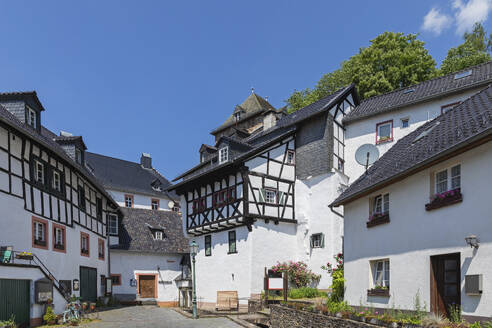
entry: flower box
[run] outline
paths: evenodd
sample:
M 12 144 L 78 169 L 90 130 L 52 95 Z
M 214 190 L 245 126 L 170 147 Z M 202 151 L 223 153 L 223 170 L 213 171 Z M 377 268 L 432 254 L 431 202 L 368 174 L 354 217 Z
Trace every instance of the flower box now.
M 46 246 L 46 241 L 35 239 L 34 242 L 35 245 L 44 246 Z
M 390 222 L 389 213 L 385 213 L 383 214 L 376 214 L 371 216 L 368 220 L 366 224 L 367 228 L 370 228 L 378 225 L 385 224 Z
M 25 254 L 16 254 L 15 258 L 18 259 L 25 260 L 29 260 L 29 261 L 33 260 L 33 255 Z
M 367 296 L 374 296 L 387 297 L 391 296 L 389 294 L 389 288 L 375 288 L 367 290 Z
M 462 202 L 463 198 L 460 187 L 456 189 L 452 190 L 439 194 L 436 194 L 431 201 L 431 202 L 425 205 L 426 210 L 428 211 L 440 208 L 446 206 Z
M 54 247 L 55 248 L 59 250 L 64 250 L 65 248 L 63 244 L 55 244 Z
M 89 254 L 89 250 L 87 249 L 83 249 L 82 248 L 81 253 L 85 254 Z

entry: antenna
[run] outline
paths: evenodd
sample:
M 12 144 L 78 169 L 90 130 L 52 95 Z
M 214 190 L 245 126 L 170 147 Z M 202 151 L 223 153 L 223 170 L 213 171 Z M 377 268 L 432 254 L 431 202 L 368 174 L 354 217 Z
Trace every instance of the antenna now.
M 367 172 L 368 167 L 378 160 L 379 156 L 379 152 L 376 146 L 375 146 L 371 144 L 364 144 L 359 147 L 356 151 L 355 156 L 356 162 L 365 167 L 365 168 Z

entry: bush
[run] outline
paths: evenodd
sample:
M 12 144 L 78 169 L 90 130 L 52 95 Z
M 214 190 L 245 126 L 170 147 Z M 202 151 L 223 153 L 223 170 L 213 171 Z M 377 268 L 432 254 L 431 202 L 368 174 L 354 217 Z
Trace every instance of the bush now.
M 7 328 L 17 328 L 17 326 L 15 322 L 15 315 L 12 314 L 9 320 L 3 321 L 0 320 L 0 326 L 3 326 Z
M 336 268 L 330 263 L 328 262 L 326 266 L 322 266 L 321 268 L 326 271 L 331 275 L 332 279 L 332 286 L 331 284 L 332 293 L 330 297 L 333 302 L 339 302 L 343 301 L 345 288 L 344 287 L 345 283 L 344 274 L 344 260 L 343 255 L 344 254 L 340 253 L 333 257 L 336 261 Z
M 57 321 L 57 317 L 53 310 L 51 306 L 48 306 L 46 310 L 46 312 L 44 316 L 43 315 L 43 319 L 46 323 L 51 324 L 55 324 Z
M 306 287 L 313 282 L 317 282 L 320 280 L 321 276 L 314 273 L 309 269 L 307 268 L 307 264 L 301 261 L 297 262 L 290 261 L 288 262 L 278 263 L 270 269 L 274 272 L 280 272 L 282 273 L 287 272 L 289 281 L 297 287 Z
M 300 288 L 290 289 L 289 292 L 288 297 L 292 299 L 311 298 L 322 297 L 326 297 L 328 293 L 317 290 L 319 289 L 308 287 L 302 287 Z

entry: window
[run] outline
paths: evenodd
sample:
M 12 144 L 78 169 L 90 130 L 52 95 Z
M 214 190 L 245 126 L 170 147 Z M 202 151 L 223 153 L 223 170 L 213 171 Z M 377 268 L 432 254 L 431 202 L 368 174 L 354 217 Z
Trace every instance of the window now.
M 207 235 L 206 237 L 205 235 L 205 256 L 211 256 L 212 254 L 211 239 L 211 235 Z
M 447 112 L 453 108 L 461 102 L 455 102 L 453 103 L 452 103 L 444 105 L 441 106 L 441 114 L 443 114 Z
M 121 274 L 111 274 L 111 281 L 113 286 L 117 286 L 121 285 Z
M 125 207 L 132 208 L 134 205 L 134 196 L 132 195 L 125 195 Z
M 219 164 L 221 164 L 228 161 L 228 147 L 224 147 L 219 150 Z
M 108 214 L 108 229 L 109 229 L 108 233 L 111 235 L 118 235 L 118 218 L 116 215 L 112 214 Z
M 311 248 L 324 248 L 324 234 L 320 233 L 316 233 L 316 234 L 311 235 Z
M 390 269 L 389 260 L 379 260 L 373 262 L 373 285 L 375 288 L 380 287 L 390 288 Z
M 35 181 L 39 183 L 44 184 L 44 179 L 45 175 L 44 164 L 41 162 L 37 160 L 35 160 L 34 163 L 34 175 Z
M 163 240 L 163 232 L 159 230 L 155 230 L 157 231 L 154 231 L 154 239 L 157 240 Z
M 463 72 L 457 73 L 454 75 L 454 80 L 460 79 L 471 75 L 472 74 L 472 70 L 471 69 Z
M 104 260 L 105 256 L 105 247 L 104 240 L 99 238 L 98 241 L 98 257 L 100 260 Z
M 393 140 L 393 121 L 391 120 L 392 121 L 381 122 L 383 123 L 378 123 L 376 129 L 376 143 L 381 143 L 391 141 Z
M 36 112 L 32 109 L 28 107 L 27 108 L 27 124 L 33 128 L 36 128 L 37 126 L 37 119 Z
M 230 204 L 230 202 L 234 202 L 236 199 L 236 188 L 234 187 L 230 187 L 228 190 L 227 196 L 227 200 Z
M 180 208 L 179 204 L 175 203 L 172 209 L 174 212 L 180 212 Z
M 159 208 L 160 203 L 159 199 L 152 199 L 151 202 L 151 209 L 154 210 L 158 210 Z
M 229 231 L 228 236 L 228 241 L 229 245 L 228 254 L 235 253 L 237 253 L 236 246 L 236 232 L 234 231 Z
M 96 215 L 98 220 L 100 221 L 102 220 L 103 210 L 102 202 L 102 198 L 96 198 Z
M 461 187 L 461 165 L 457 165 L 452 167 L 435 173 L 435 193 L 440 194 L 450 190 L 454 190 Z
M 276 190 L 270 189 L 263 189 L 264 191 L 264 196 L 265 194 L 264 201 L 267 203 L 275 204 L 277 201 L 277 195 Z
M 203 197 L 199 199 L 199 206 L 198 210 L 201 212 L 203 212 L 205 210 L 206 206 L 206 201 L 205 197 Z
M 90 253 L 90 241 L 89 236 L 87 233 L 81 232 L 81 255 L 84 256 L 89 257 Z
M 234 112 L 234 117 L 236 122 L 238 122 L 241 118 L 241 112 L 236 112 L 235 114 Z
M 292 150 L 288 150 L 287 153 L 287 163 L 290 164 L 295 164 L 295 152 Z
M 372 214 L 387 214 L 389 211 L 389 193 L 383 195 L 379 195 L 374 198 L 373 209 Z
M 62 225 L 60 225 L 53 223 L 53 250 L 58 251 L 65 252 L 66 243 L 65 236 L 66 238 L 65 227 Z
M 32 246 L 36 248 L 47 249 L 48 249 L 48 230 L 47 232 L 48 226 L 48 221 L 44 220 L 34 217 L 32 217 Z
M 80 210 L 84 211 L 86 210 L 86 206 L 85 191 L 83 187 L 84 186 L 78 186 L 78 203 Z
M 61 180 L 60 173 L 56 171 L 53 171 L 53 173 L 52 186 L 55 191 L 61 192 Z
M 404 128 L 408 128 L 409 126 L 409 118 L 402 118 L 401 121 L 401 127 Z
M 344 138 L 345 130 L 338 121 L 334 121 L 333 126 L 334 130 L 333 131 L 334 135 L 333 150 L 333 166 L 343 173 L 344 169 Z
M 75 149 L 75 159 L 77 163 L 82 164 L 82 153 L 80 149 L 76 148 Z

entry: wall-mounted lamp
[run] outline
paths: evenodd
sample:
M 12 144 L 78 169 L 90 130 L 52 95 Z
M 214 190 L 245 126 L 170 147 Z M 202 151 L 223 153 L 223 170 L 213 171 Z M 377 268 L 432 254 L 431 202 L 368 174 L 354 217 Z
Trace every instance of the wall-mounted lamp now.
M 478 237 L 472 234 L 472 235 L 467 236 L 465 239 L 466 243 L 472 248 L 478 249 L 479 247 L 480 241 Z

